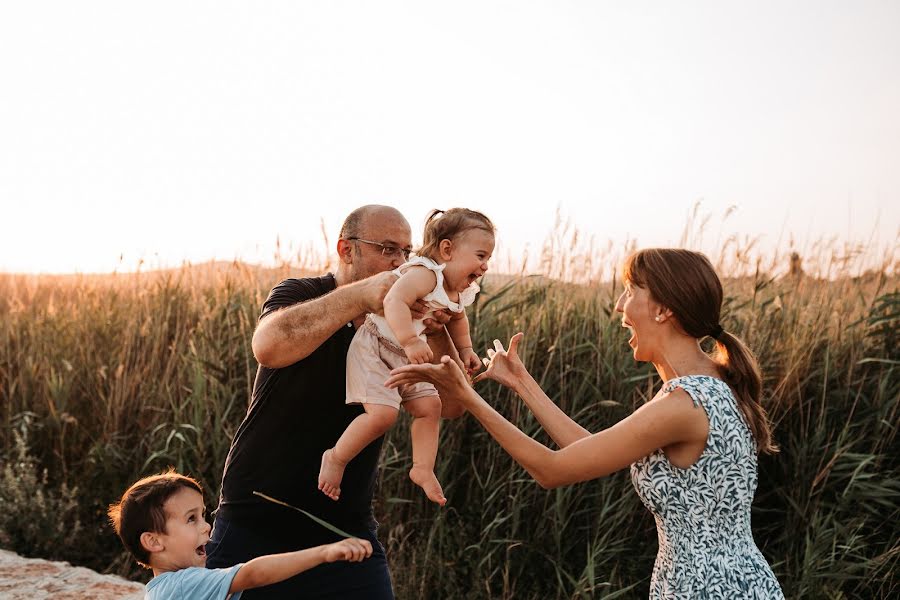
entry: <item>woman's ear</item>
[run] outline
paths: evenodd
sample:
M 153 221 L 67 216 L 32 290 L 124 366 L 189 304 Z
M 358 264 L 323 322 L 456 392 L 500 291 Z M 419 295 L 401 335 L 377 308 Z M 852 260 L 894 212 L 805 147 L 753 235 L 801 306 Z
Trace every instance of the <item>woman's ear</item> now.
M 654 310 L 655 314 L 654 320 L 658 323 L 662 323 L 665 322 L 673 317 L 672 311 L 668 308 L 662 305 L 657 305 Z
M 439 254 L 442 259 L 446 261 L 451 259 L 452 255 L 452 248 L 453 244 L 450 239 L 442 239 L 439 244 Z

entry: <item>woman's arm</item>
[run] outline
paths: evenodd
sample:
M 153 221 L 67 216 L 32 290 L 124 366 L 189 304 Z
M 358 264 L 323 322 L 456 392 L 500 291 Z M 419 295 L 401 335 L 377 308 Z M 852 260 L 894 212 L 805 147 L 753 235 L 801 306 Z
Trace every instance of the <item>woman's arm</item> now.
M 679 388 L 642 406 L 629 416 L 609 428 L 581 439 L 556 452 L 544 467 L 542 486 L 550 488 L 605 476 L 624 468 L 657 450 L 678 443 L 706 440 L 708 433 L 708 421 L 704 410 L 697 410 L 688 394 Z
M 518 333 L 511 338 L 508 352 L 499 340 L 494 340 L 494 349 L 488 349 L 488 355 L 491 360 L 486 371 L 474 379 L 476 383 L 484 379 L 493 379 L 508 387 L 518 394 L 533 413 L 543 428 L 561 449 L 576 441 L 589 436 L 590 432 L 569 417 L 547 396 L 524 366 L 518 355 L 517 348 L 524 334 Z
M 581 426 L 561 410 L 546 394 L 529 373 L 526 372 L 526 376 L 517 381 L 512 388 L 522 399 L 535 416 L 543 428 L 560 448 L 564 448 L 575 442 L 590 436 L 590 432 Z
M 704 412 L 695 410 L 691 398 L 682 390 L 678 389 L 645 405 L 612 427 L 574 442 L 559 450 L 551 450 L 527 436 L 490 406 L 467 384 L 457 365 L 445 357 L 440 365 L 409 365 L 394 370 L 386 385 L 392 387 L 418 381 L 428 381 L 441 386 L 444 394 L 452 391 L 495 440 L 543 487 L 548 489 L 605 476 L 621 469 L 658 449 L 676 443 L 705 439 L 708 432 L 708 422 Z

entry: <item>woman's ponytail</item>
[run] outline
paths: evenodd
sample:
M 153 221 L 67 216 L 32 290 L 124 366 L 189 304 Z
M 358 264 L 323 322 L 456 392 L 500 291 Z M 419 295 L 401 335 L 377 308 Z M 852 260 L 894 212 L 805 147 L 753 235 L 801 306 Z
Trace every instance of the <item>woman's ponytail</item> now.
M 754 437 L 759 452 L 770 454 L 778 452 L 778 447 L 773 438 L 767 414 L 761 403 L 762 379 L 758 363 L 754 355 L 739 338 L 726 331 L 720 331 L 716 339 L 716 351 L 713 358 L 720 366 L 723 376 L 734 392 L 740 409 Z

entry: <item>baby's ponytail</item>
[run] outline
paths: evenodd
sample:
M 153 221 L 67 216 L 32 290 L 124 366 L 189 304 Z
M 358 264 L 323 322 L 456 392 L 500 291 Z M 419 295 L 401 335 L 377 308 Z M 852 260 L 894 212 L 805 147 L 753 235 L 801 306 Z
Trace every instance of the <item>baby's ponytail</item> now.
M 446 211 L 438 209 L 433 209 L 426 219 L 422 246 L 414 252 L 418 255 L 437 260 L 441 240 L 448 239 L 452 240 L 464 232 L 471 229 L 482 229 L 494 235 L 495 227 L 488 217 L 479 212 L 463 208 L 452 208 Z

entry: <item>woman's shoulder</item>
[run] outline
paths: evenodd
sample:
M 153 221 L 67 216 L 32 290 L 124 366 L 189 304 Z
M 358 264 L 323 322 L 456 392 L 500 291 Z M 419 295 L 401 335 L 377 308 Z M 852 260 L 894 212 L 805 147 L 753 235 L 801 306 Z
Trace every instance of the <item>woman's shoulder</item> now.
M 731 393 L 730 386 L 722 379 L 713 375 L 699 374 L 692 374 L 673 378 L 665 382 L 660 392 L 666 394 L 671 393 L 678 389 L 682 389 L 693 401 L 695 405 L 701 405 L 711 398 L 718 395 Z
M 665 382 L 663 388 L 664 390 L 687 386 L 690 387 L 723 387 L 727 388 L 728 384 L 721 377 L 705 374 L 690 374 L 672 378 Z

